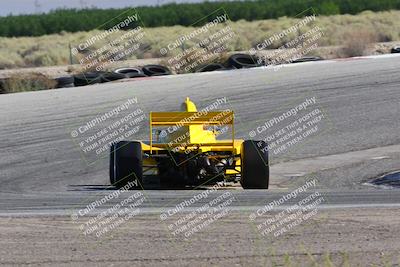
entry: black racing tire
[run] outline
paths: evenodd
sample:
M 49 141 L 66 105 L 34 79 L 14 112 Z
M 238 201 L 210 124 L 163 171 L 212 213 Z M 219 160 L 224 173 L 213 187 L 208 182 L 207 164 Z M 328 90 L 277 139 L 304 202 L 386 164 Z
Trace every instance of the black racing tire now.
M 138 68 L 127 67 L 125 68 L 119 68 L 114 70 L 113 72 L 118 74 L 122 74 L 125 75 L 125 78 L 134 78 L 149 77 L 145 74 L 144 74 L 142 70 Z
M 143 73 L 138 73 L 130 72 L 132 73 L 127 73 L 125 74 L 127 78 L 138 78 L 149 77 Z
M 101 75 L 101 82 L 104 83 L 118 80 L 126 78 L 126 75 L 124 74 L 117 73 L 111 72 L 107 72 Z
M 391 49 L 391 53 L 400 53 L 400 46 L 396 47 L 394 47 Z
M 146 74 L 148 76 L 155 76 L 170 75 L 171 73 L 171 71 L 166 67 L 159 65 L 145 65 L 142 69 L 145 75 Z
M 226 70 L 225 66 L 221 65 L 223 64 L 216 63 L 212 63 L 207 65 L 206 65 L 199 68 L 196 72 L 208 72 L 217 71 Z
M 137 68 L 130 67 L 127 67 L 123 68 L 119 68 L 114 70 L 113 72 L 116 73 L 123 74 L 134 73 L 141 74 L 143 73 L 141 69 Z
M 244 68 L 248 68 L 257 67 L 261 65 L 258 62 L 258 58 L 255 58 L 257 57 L 246 54 L 235 54 L 231 56 L 230 56 L 228 60 L 228 62 L 229 66 L 234 67 L 238 69 Z
M 62 76 L 64 77 L 59 77 L 54 80 L 57 82 L 56 88 L 65 88 L 74 87 L 74 77 L 72 76 Z
M 304 56 L 306 57 L 299 58 L 292 61 L 292 63 L 301 63 L 306 62 L 319 61 L 324 60 L 320 57 L 316 56 Z
M 74 82 L 75 86 L 83 86 L 100 83 L 102 79 L 102 76 L 103 72 L 87 72 L 89 73 L 85 73 L 74 75 Z
M 120 188 L 126 185 L 130 182 L 135 183 L 137 179 L 137 186 L 130 187 L 130 189 L 141 189 L 142 187 L 143 176 L 142 163 L 142 151 L 140 142 L 132 141 L 121 141 L 111 146 L 110 161 L 110 183 L 116 187 Z
M 244 189 L 268 189 L 269 185 L 269 170 L 268 155 L 267 144 L 263 141 L 259 141 L 247 140 L 242 143 L 241 148 L 241 176 L 240 183 Z M 264 147 L 265 151 L 263 152 Z
M 5 94 L 6 92 L 6 84 L 8 80 L 7 78 L 3 79 L 0 79 L 0 94 Z

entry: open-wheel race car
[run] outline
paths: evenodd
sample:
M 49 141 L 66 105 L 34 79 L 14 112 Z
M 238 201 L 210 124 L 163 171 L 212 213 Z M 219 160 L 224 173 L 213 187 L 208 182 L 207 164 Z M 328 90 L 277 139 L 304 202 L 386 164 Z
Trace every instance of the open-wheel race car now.
M 148 176 L 158 176 L 161 183 L 171 186 L 194 186 L 214 184 L 218 182 L 239 182 L 244 189 L 267 189 L 269 185 L 269 168 L 267 143 L 260 141 L 235 139 L 234 124 L 234 114 L 232 110 L 226 110 L 206 112 L 202 110 L 198 111 L 195 105 L 188 97 L 181 107 L 182 111 L 170 112 L 151 112 L 149 117 L 150 125 L 150 137 L 148 141 L 122 141 L 115 143 L 111 146 L 110 163 L 110 183 L 118 188 L 131 183 L 137 189 L 143 189 L 143 181 Z M 231 130 L 231 139 L 218 140 L 217 137 L 225 135 Z

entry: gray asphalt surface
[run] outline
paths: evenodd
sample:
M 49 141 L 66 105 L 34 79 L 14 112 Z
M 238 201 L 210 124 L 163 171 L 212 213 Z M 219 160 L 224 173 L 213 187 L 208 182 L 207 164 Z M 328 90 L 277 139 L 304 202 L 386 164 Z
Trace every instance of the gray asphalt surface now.
M 110 191 L 106 192 L 89 192 L 84 195 L 76 192 L 51 194 L 53 193 L 28 194 L 19 196 L 12 194 L 2 194 L 0 205 L 0 216 L 14 216 L 39 215 L 43 216 L 72 214 L 77 213 L 89 205 L 113 192 Z M 281 205 L 275 207 L 275 210 L 282 210 L 294 205 L 316 192 L 323 196 L 324 200 L 318 207 L 320 210 L 327 209 L 381 208 L 396 208 L 400 207 L 400 195 L 397 190 L 363 191 L 329 191 L 325 190 L 319 191 L 315 190 L 298 194 L 295 198 L 290 198 Z M 144 192 L 145 200 L 140 206 L 141 214 L 151 213 L 152 214 L 159 214 L 170 210 L 196 195 L 200 196 L 202 191 L 192 190 L 183 190 L 179 191 L 173 190 L 157 191 L 149 190 Z M 250 212 L 261 208 L 280 199 L 284 195 L 288 194 L 288 192 L 273 190 L 269 191 L 267 195 L 263 190 L 256 190 L 249 194 L 242 191 L 234 191 L 230 192 L 235 199 L 231 205 L 232 210 Z M 136 191 L 129 191 L 121 194 L 118 198 L 114 198 L 101 205 L 97 206 L 90 214 L 91 216 L 96 215 L 113 207 L 125 199 L 129 198 Z M 184 207 L 180 212 L 190 212 L 199 208 L 227 192 L 224 189 L 219 192 L 214 192 L 190 205 Z
M 241 70 L 217 73 L 174 76 L 49 91 L 0 95 L 0 266 L 61 266 L 290 266 L 292 262 L 301 266 L 398 266 L 400 246 L 398 238 L 400 195 L 398 189 L 384 189 L 364 184 L 373 178 L 400 169 L 399 103 L 400 97 L 399 57 L 372 59 L 292 65 L 276 71 L 269 69 Z M 108 157 L 107 152 L 91 165 L 86 162 L 79 147 L 71 137 L 71 130 L 114 108 L 132 97 L 138 97 L 140 105 L 145 112 L 177 109 L 187 95 L 203 108 L 218 98 L 227 97 L 230 106 L 236 113 L 236 125 L 237 137 L 247 139 L 250 131 L 310 98 L 315 97 L 318 106 L 325 116 L 316 133 L 282 153 L 271 155 L 271 191 L 243 190 L 237 186 L 230 185 L 188 204 L 182 205 L 207 190 L 152 190 L 124 192 L 93 209 L 92 205 L 117 192 L 108 186 Z M 126 206 L 118 207 L 141 191 L 146 198 L 135 198 L 136 208 L 124 213 Z M 293 209 L 293 205 L 319 194 L 319 198 L 302 209 Z M 293 196 L 293 191 L 312 179 L 316 180 L 315 186 Z M 266 206 L 280 201 L 285 195 L 286 200 L 267 213 L 261 213 Z M 137 134 L 137 139 L 147 139 L 148 130 L 146 126 Z M 278 227 L 269 234 L 264 235 L 263 226 L 272 227 L 273 222 Z M 222 198 L 227 197 L 213 206 L 203 209 L 205 205 Z
M 291 164 L 286 166 L 288 180 L 282 180 L 273 173 L 274 167 L 286 163 L 295 163 L 300 160 L 365 150 L 373 148 L 381 148 L 384 154 L 385 148 L 400 144 L 400 120 L 399 57 L 382 58 L 378 59 L 363 59 L 347 61 L 310 63 L 293 65 L 275 71 L 271 69 L 252 69 L 213 73 L 174 76 L 104 84 L 85 87 L 13 94 L 0 96 L 0 192 L 20 194 L 35 192 L 51 192 L 55 196 L 63 192 L 81 190 L 80 194 L 85 195 L 87 186 L 101 189 L 108 184 L 108 153 L 90 166 L 82 159 L 80 150 L 70 136 L 72 126 L 86 123 L 97 115 L 108 111 L 130 98 L 137 97 L 141 106 L 145 112 L 155 111 L 176 110 L 187 95 L 201 108 L 222 97 L 227 97 L 230 106 L 236 112 L 236 130 L 238 138 L 250 139 L 247 133 L 269 119 L 303 102 L 305 98 L 314 97 L 328 119 L 324 123 L 322 131 L 302 144 L 281 155 L 272 156 L 271 184 L 279 180 L 281 188 L 294 188 L 298 181 L 303 181 L 308 177 L 306 173 L 301 177 L 291 176 Z M 385 159 L 376 160 L 363 169 L 358 165 L 373 159 L 353 161 L 350 155 L 348 162 L 330 169 L 314 170 L 312 174 L 320 178 L 319 188 L 329 189 L 328 185 L 352 189 L 351 184 L 362 188 L 361 180 L 349 181 L 349 177 L 361 177 L 366 180 L 379 174 L 399 169 L 398 152 L 392 149 Z M 136 139 L 147 139 L 148 128 L 139 133 Z M 251 198 L 252 192 L 241 192 L 245 198 Z M 337 181 L 334 185 L 329 184 L 330 179 Z M 344 179 L 348 183 L 340 184 Z M 45 201 L 52 202 L 52 198 Z

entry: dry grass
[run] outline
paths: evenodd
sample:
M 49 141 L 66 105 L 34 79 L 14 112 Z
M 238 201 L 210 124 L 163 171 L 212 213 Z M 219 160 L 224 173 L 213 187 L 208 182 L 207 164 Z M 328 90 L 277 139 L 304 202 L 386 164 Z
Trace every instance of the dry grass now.
M 338 57 L 346 57 L 363 56 L 368 47 L 373 43 L 377 42 L 379 40 L 379 36 L 376 32 L 366 29 L 360 29 L 355 31 L 354 30 L 348 31 L 344 34 L 345 39 L 343 48 L 339 52 Z
M 13 75 L 7 79 L 0 81 L 0 93 L 12 93 L 29 91 L 33 91 L 49 89 L 54 89 L 57 83 L 55 80 L 50 78 L 43 74 L 39 73 L 30 73 L 22 75 L 17 74 Z
M 296 34 L 301 34 L 318 25 L 325 34 L 319 41 L 319 46 L 344 46 L 339 56 L 349 56 L 362 55 L 370 42 L 400 41 L 400 11 L 378 12 L 377 13 L 366 11 L 354 16 L 350 15 L 320 16 L 313 24 L 305 26 L 300 32 L 284 38 L 270 48 L 277 47 L 294 38 Z M 43 66 L 64 65 L 69 63 L 70 57 L 68 44 L 76 45 L 99 33 L 99 30 L 90 32 L 66 33 L 37 37 L 7 38 L 0 38 L 0 69 Z M 266 20 L 250 22 L 244 21 L 233 22 L 229 24 L 237 36 L 226 43 L 226 51 L 246 51 L 275 33 L 279 33 L 295 24 L 299 19 L 283 17 L 275 20 Z M 191 33 L 195 29 L 191 27 L 174 26 L 145 29 L 146 34 L 140 43 L 147 48 L 131 55 L 125 59 L 138 59 L 160 57 L 160 49 L 167 46 L 181 35 Z M 91 49 L 101 48 L 109 41 L 116 39 L 122 33 L 116 33 L 100 43 L 96 43 Z M 221 29 L 225 26 L 219 25 L 210 31 L 213 33 Z M 185 43 L 185 49 L 195 44 L 192 40 Z M 179 53 L 182 49 L 178 48 L 172 52 L 169 56 Z

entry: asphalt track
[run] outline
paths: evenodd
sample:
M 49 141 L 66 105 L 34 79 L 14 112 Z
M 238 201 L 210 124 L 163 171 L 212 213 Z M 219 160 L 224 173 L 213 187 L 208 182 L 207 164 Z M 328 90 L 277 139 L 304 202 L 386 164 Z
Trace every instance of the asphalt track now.
M 106 156 L 89 165 L 82 159 L 80 150 L 70 138 L 71 125 L 79 125 L 108 110 L 132 97 L 137 97 L 145 112 L 177 109 L 186 96 L 191 97 L 201 108 L 218 98 L 227 97 L 230 107 L 235 111 L 237 118 L 236 137 L 248 139 L 248 132 L 275 115 L 286 110 L 310 97 L 316 97 L 317 102 L 329 119 L 324 126 L 324 131 L 284 154 L 272 157 L 271 176 L 272 192 L 234 190 L 241 202 L 237 206 L 256 207 L 299 186 L 312 176 L 318 179 L 318 188 L 327 192 L 331 204 L 340 207 L 355 205 L 395 205 L 400 203 L 397 191 L 388 191 L 363 185 L 369 179 L 400 168 L 399 160 L 400 128 L 400 93 L 399 56 L 365 58 L 289 65 L 278 70 L 261 68 L 202 74 L 192 74 L 104 84 L 85 87 L 13 94 L 0 96 L 0 210 L 3 214 L 21 211 L 29 213 L 70 211 L 73 206 L 97 194 L 103 194 L 108 184 L 108 160 Z M 149 193 L 153 199 L 151 208 L 166 208 L 165 199 L 178 201 L 184 192 L 190 195 L 192 191 L 163 190 Z M 146 131 L 142 131 L 137 139 L 146 139 Z
M 0 217 L 20 216 L 36 216 L 69 215 L 75 214 L 84 209 L 90 204 L 110 193 L 111 192 L 89 193 L 84 195 L 76 193 L 38 194 L 30 194 L 18 196 L 14 194 L 4 194 L 1 196 L 0 211 L 1 209 Z M 323 190 L 318 192 L 324 198 L 324 202 L 317 206 L 319 210 L 332 209 L 381 208 L 400 208 L 400 196 L 396 190 L 388 191 L 329 191 Z M 157 214 L 164 213 L 175 208 L 185 201 L 201 193 L 201 191 L 196 191 L 182 190 L 177 192 L 172 190 L 164 191 L 149 190 L 144 193 L 146 200 L 140 207 L 141 214 Z M 233 211 L 244 212 L 248 213 L 263 208 L 264 206 L 279 200 L 282 196 L 287 194 L 287 192 L 272 190 L 266 195 L 264 191 L 252 191 L 251 194 L 237 191 L 230 192 L 235 199 L 230 208 Z M 123 200 L 128 198 L 132 193 L 128 191 L 98 207 L 89 214 L 95 216 L 103 212 L 112 208 Z M 222 195 L 222 192 L 214 192 L 179 211 L 184 213 L 191 212 L 199 208 Z M 316 191 L 303 193 L 286 201 L 281 205 L 275 207 L 274 210 L 280 211 L 297 204 L 301 200 L 306 198 Z

